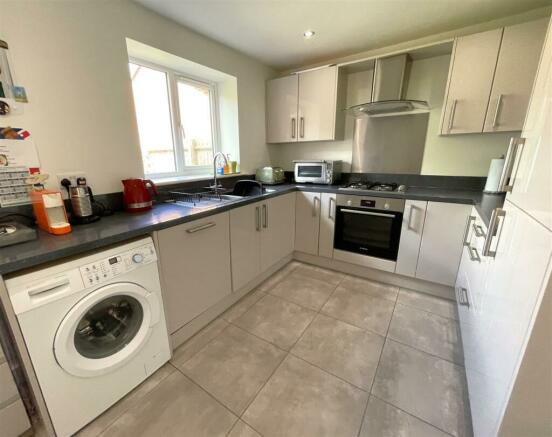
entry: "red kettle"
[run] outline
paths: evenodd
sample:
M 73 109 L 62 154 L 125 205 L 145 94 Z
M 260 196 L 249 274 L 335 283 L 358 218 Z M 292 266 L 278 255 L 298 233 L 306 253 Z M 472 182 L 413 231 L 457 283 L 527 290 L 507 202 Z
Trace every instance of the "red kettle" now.
M 150 210 L 152 207 L 152 198 L 150 190 L 156 195 L 159 195 L 155 185 L 151 180 L 143 179 L 126 179 L 122 181 L 124 187 L 123 196 L 125 207 L 127 212 L 141 212 Z

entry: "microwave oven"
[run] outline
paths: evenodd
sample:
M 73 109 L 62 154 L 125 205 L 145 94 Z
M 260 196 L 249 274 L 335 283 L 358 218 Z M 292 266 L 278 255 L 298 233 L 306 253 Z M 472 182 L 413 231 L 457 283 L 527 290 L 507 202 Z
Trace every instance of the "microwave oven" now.
M 294 160 L 294 177 L 296 183 L 334 184 L 339 181 L 341 177 L 341 173 L 342 161 L 338 160 L 334 161 L 328 160 Z

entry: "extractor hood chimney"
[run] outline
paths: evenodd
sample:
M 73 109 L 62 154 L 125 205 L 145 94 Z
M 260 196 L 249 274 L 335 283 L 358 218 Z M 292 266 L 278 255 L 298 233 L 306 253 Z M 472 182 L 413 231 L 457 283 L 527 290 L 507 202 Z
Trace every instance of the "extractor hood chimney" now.
M 388 116 L 405 115 L 428 112 L 430 108 L 426 101 L 404 99 L 408 77 L 410 62 L 408 54 L 403 54 L 390 57 L 376 59 L 372 87 L 372 101 L 348 108 L 348 112 L 356 117 L 381 117 Z

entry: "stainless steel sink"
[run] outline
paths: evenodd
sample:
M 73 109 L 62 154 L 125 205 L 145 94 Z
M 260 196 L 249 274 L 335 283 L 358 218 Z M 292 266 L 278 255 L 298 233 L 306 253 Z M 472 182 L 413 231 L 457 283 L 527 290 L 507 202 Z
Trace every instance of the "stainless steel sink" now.
M 169 197 L 165 202 L 167 203 L 171 203 L 188 208 L 195 209 L 208 209 L 237 201 L 242 199 L 245 197 L 231 194 L 221 194 L 209 191 L 205 192 L 191 193 L 187 192 L 171 191 L 168 193 Z

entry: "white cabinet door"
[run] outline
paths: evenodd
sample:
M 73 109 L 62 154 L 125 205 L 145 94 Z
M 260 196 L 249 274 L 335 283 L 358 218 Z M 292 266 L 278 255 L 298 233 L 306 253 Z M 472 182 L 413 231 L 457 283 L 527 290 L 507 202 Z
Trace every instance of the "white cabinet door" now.
M 396 265 L 395 273 L 412 277 L 415 277 L 425 219 L 427 205 L 427 201 L 406 200 L 401 232 L 399 250 Z
M 416 272 L 416 278 L 451 286 L 455 284 L 462 251 L 464 230 L 471 207 L 467 205 L 459 204 L 435 202 L 428 202 L 422 238 Z
M 332 193 L 321 193 L 320 229 L 319 236 L 318 255 L 329 258 L 333 258 L 335 224 L 336 204 L 336 194 Z
M 335 136 L 337 83 L 338 70 L 337 66 L 330 66 L 298 74 L 299 78 L 298 119 L 298 141 L 334 140 Z
M 441 134 L 478 133 L 482 132 L 500 46 L 503 28 L 457 38 L 454 47 L 441 123 Z
M 525 140 L 524 146 L 519 149 L 517 158 L 518 164 L 514 164 L 513 185 L 513 191 L 507 195 L 507 199 L 529 214 L 552 231 L 552 130 L 551 126 L 552 114 L 552 29 L 549 28 L 530 101 L 522 135 Z
M 256 203 L 234 209 L 230 211 L 230 230 L 231 252 L 232 280 L 233 290 L 237 291 L 261 273 L 260 247 L 261 235 L 261 203 Z
M 294 248 L 295 228 L 295 193 L 290 193 L 285 195 L 276 197 L 263 202 L 261 206 L 262 227 L 261 238 L 261 251 L 260 255 L 261 271 L 265 271 L 276 263 L 292 253 Z
M 504 30 L 496 70 L 493 82 L 491 95 L 485 120 L 484 132 L 513 131 L 518 131 L 522 129 L 531 92 L 549 20 L 548 17 L 537 20 L 503 28 Z
M 295 250 L 318 256 L 319 224 L 320 226 L 320 193 L 296 192 L 296 209 L 295 232 Z
M 158 232 L 158 237 L 160 264 L 163 281 L 165 307 L 168 319 L 169 332 L 173 333 L 200 314 L 219 301 L 231 292 L 230 246 L 229 223 L 229 214 L 228 212 L 165 229 Z
M 510 393 L 532 324 L 542 297 L 544 280 L 547 274 L 552 253 L 552 233 L 507 200 L 504 206 L 505 215 L 491 246 L 496 248 L 496 258 L 490 258 L 482 295 L 475 314 L 475 327 L 471 335 L 472 347 L 472 354 L 466 364 L 469 391 L 474 430 L 474 434 L 484 436 L 497 434 Z M 468 335 L 462 325 L 462 337 Z
M 266 140 L 268 143 L 297 142 L 298 124 L 297 114 L 298 106 L 298 74 L 292 75 L 267 81 L 266 88 Z

